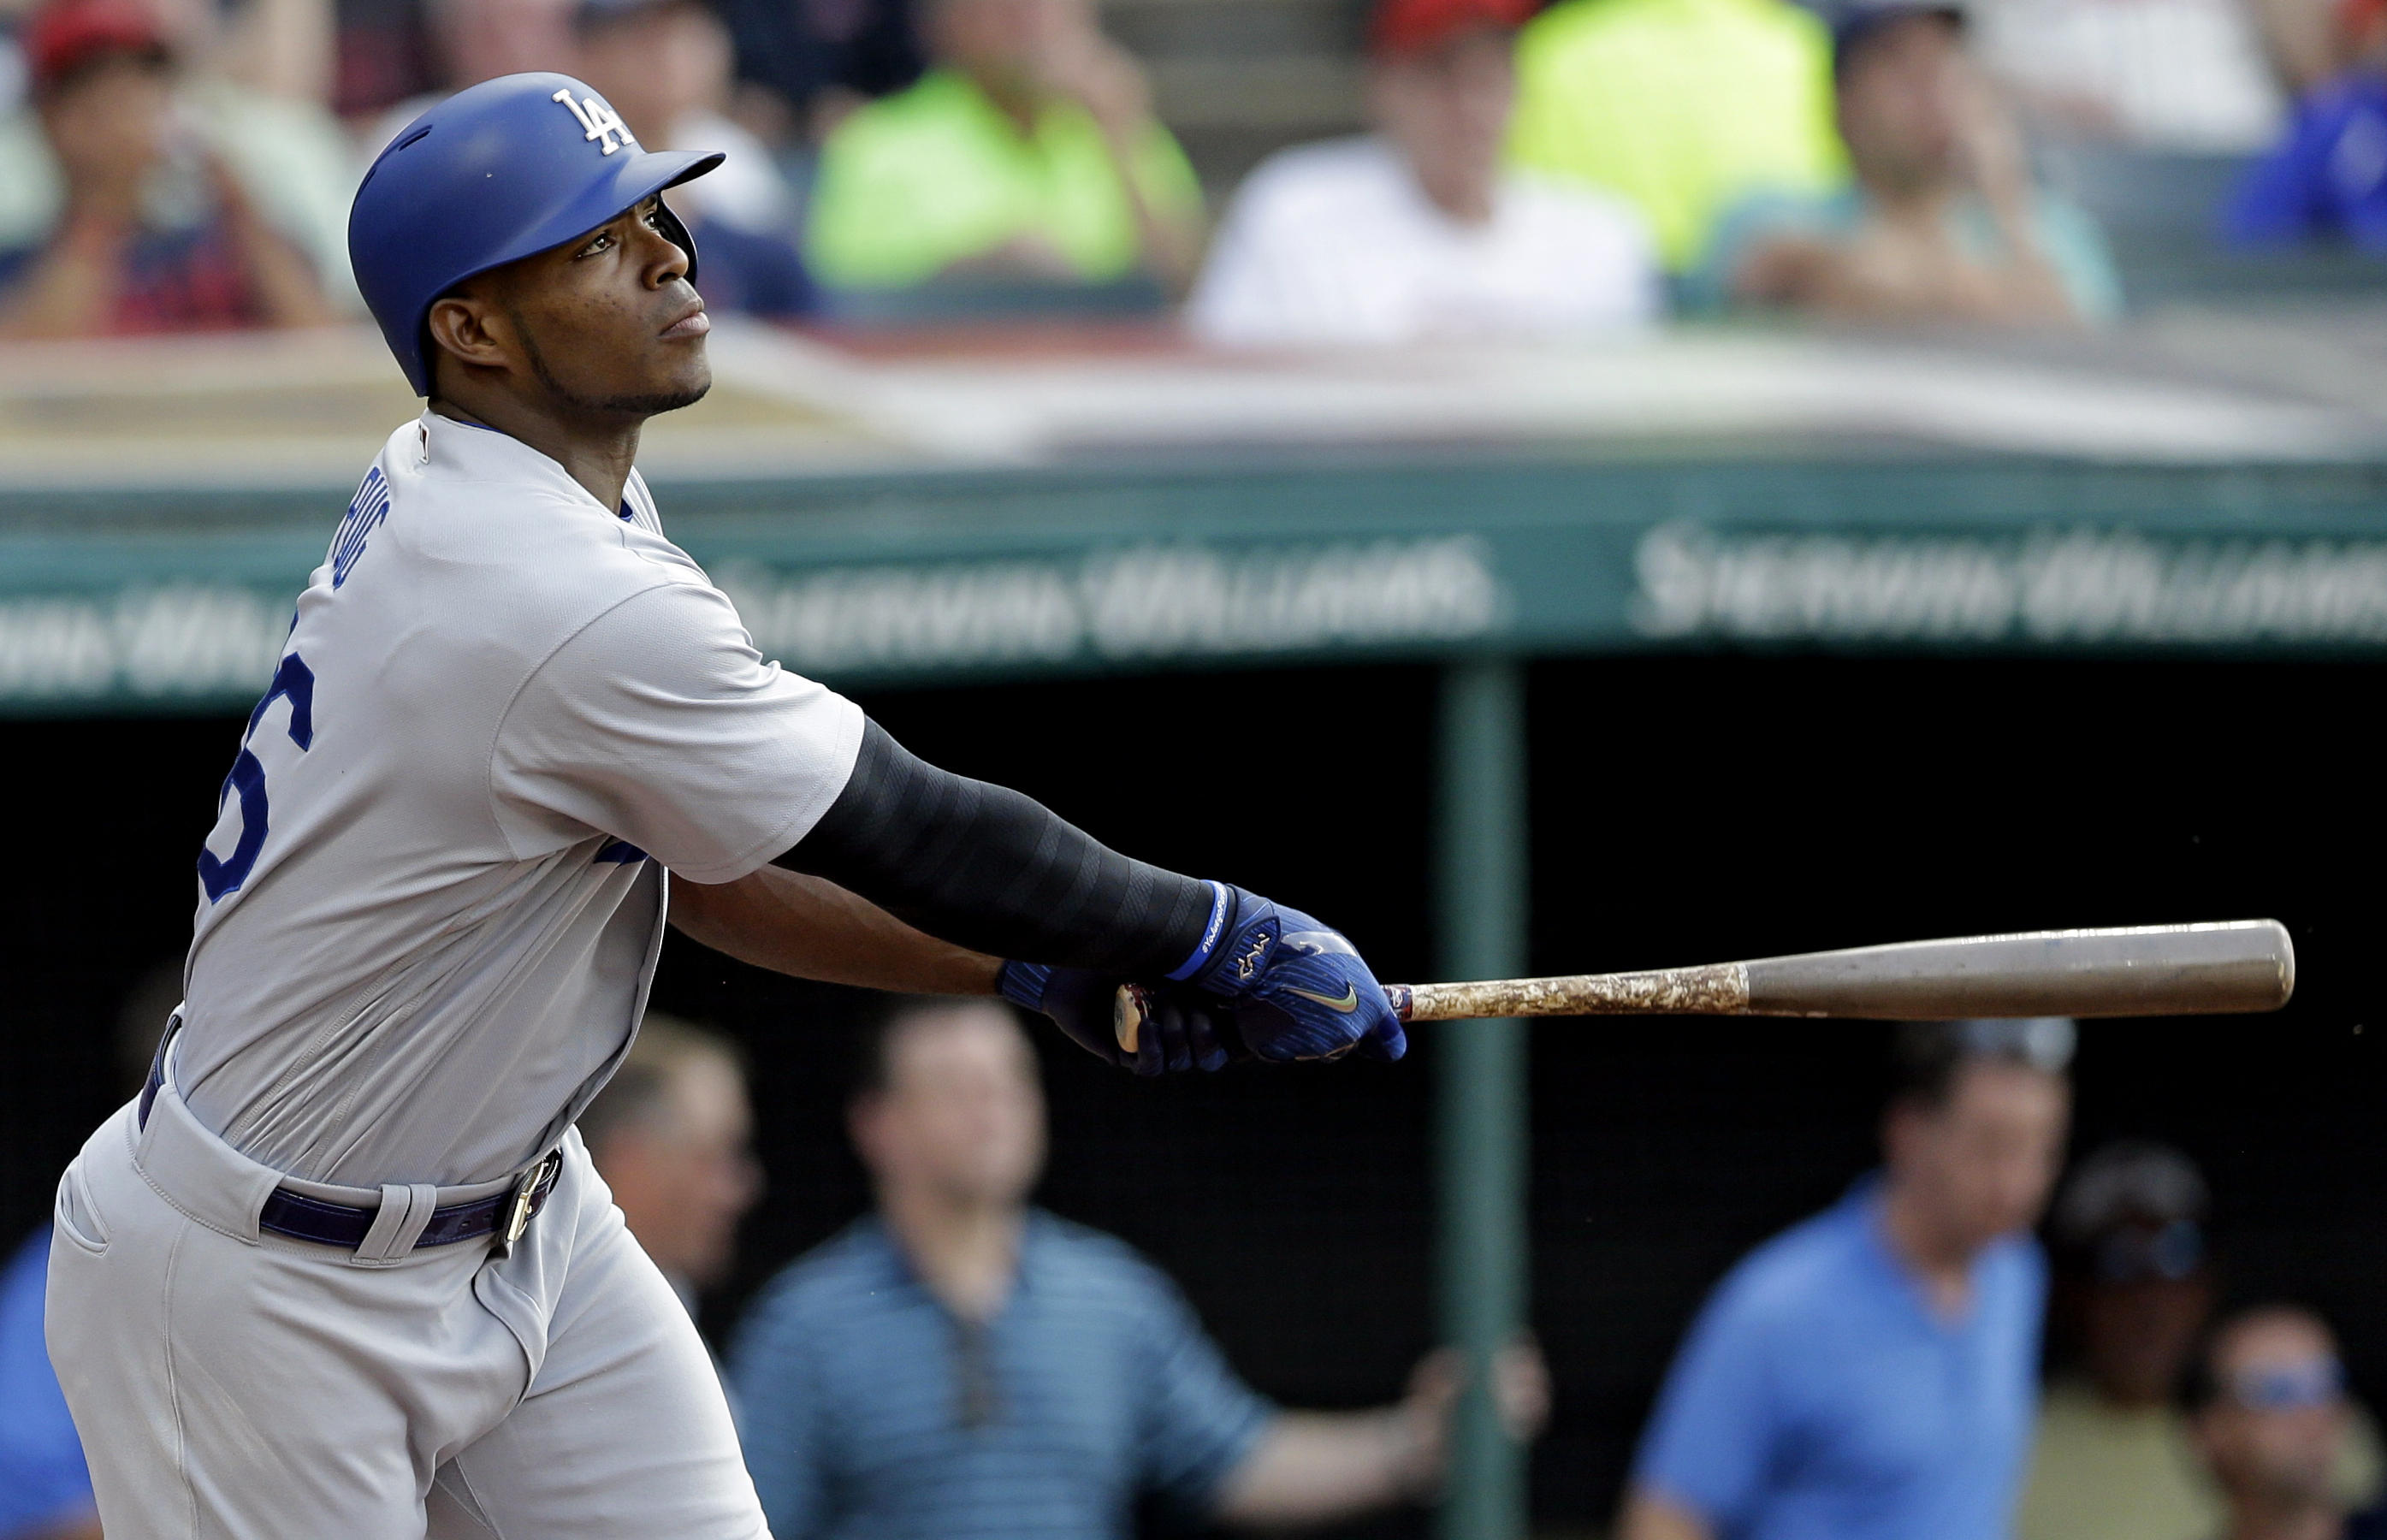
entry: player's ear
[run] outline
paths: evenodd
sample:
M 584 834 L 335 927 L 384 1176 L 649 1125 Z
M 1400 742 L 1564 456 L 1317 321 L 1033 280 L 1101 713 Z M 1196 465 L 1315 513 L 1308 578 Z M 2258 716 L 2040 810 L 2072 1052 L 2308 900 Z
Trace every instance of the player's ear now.
M 435 300 L 426 320 L 426 330 L 435 347 L 464 364 L 483 368 L 505 368 L 514 361 L 511 326 L 501 309 L 482 297 L 461 291 Z

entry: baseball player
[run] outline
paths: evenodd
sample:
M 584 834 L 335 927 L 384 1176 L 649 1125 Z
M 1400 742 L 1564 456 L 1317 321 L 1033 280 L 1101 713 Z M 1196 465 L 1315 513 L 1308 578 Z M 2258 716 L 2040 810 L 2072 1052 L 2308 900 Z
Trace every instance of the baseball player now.
M 1165 993 L 1134 1058 L 1142 1070 L 1220 1062 L 1233 1037 L 1262 1059 L 1401 1054 L 1403 1034 L 1375 978 L 1340 935 L 1251 892 L 1120 857 L 1026 797 L 927 766 L 838 695 L 760 658 L 726 598 L 668 538 L 633 461 L 644 419 L 699 399 L 710 380 L 691 241 L 660 196 L 722 158 L 643 152 L 603 99 L 569 77 L 535 73 L 482 83 L 431 109 L 388 145 L 357 193 L 349 233 L 356 273 L 398 363 L 430 409 L 388 438 L 309 582 L 269 688 L 250 716 L 204 849 L 184 992 L 143 1093 L 97 1130 L 61 1180 L 47 1297 L 48 1342 L 90 1460 L 102 1521 L 111 1536 L 745 1540 L 766 1533 L 717 1384 L 687 1314 L 625 1231 L 572 1127 L 633 1039 L 667 917 L 730 955 L 799 976 L 910 991 L 1007 994 L 1110 1057 L 1109 997 L 1130 979 Z M 1217 816 L 1269 817 L 1269 788 L 1257 776 L 1222 786 Z

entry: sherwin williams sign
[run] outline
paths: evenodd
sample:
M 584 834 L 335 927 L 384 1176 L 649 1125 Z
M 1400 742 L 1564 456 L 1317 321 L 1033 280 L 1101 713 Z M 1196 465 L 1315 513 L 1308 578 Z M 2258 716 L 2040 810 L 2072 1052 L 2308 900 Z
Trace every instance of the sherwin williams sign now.
M 2364 650 L 2387 647 L 2387 468 L 2134 468 L 2049 462 L 1790 464 L 1742 462 L 1302 464 L 1267 470 L 1129 468 L 681 485 L 660 489 L 668 529 L 734 598 L 761 651 L 841 687 L 1237 663 L 1731 646 L 2040 650 L 2214 649 Z M 0 711 L 222 710 L 253 701 L 272 674 L 297 593 L 332 540 L 342 496 L 294 492 L 77 507 L 0 491 Z
M 1502 594 L 1481 541 L 1461 536 L 1233 551 L 1187 545 L 1099 550 L 1070 558 L 788 568 L 736 557 L 714 569 L 762 651 L 798 671 L 831 678 L 908 679 L 981 671 L 1336 653 L 1458 642 L 1494 634 L 1503 615 Z M 39 593 L 0 597 L 0 706 L 19 711 L 120 704 L 179 707 L 240 703 L 255 694 L 272 671 L 304 572 L 278 587 L 176 580 L 83 594 Z

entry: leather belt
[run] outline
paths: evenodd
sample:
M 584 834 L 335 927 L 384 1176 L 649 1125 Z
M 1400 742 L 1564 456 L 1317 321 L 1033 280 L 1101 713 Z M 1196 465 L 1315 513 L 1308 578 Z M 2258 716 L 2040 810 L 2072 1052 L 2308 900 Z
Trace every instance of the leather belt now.
M 453 1244 L 496 1234 L 500 1250 L 517 1241 L 551 1192 L 561 1171 L 562 1152 L 550 1153 L 523 1172 L 511 1190 L 474 1201 L 435 1209 L 414 1243 L 415 1248 Z M 266 1197 L 259 1214 L 259 1229 L 284 1236 L 353 1251 L 362 1244 L 380 1213 L 378 1206 L 351 1205 L 278 1187 Z M 163 1043 L 136 1109 L 139 1125 L 145 1127 L 163 1081 Z

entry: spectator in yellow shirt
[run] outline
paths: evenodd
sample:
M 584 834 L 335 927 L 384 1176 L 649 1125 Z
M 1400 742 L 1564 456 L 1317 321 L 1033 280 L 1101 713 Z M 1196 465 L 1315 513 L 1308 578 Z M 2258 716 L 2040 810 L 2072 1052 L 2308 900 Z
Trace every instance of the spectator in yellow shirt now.
M 2018 1540 L 2214 1540 L 2227 1530 L 2227 1509 L 2198 1447 L 2198 1430 L 2179 1404 L 2214 1303 L 2215 1279 L 2206 1240 L 2208 1189 L 2189 1157 L 2167 1145 L 2124 1140 L 2101 1148 L 2079 1164 L 2055 1202 L 2050 1226 L 2058 1280 L 2050 1328 L 2060 1367 L 2042 1400 L 2031 1471 L 2014 1527 Z M 2369 1506 L 2379 1496 L 2381 1463 L 2375 1422 L 2351 1397 L 2337 1397 L 2339 1432 L 2331 1476 L 2337 1499 L 2348 1511 Z
M 1089 0 L 932 0 L 923 22 L 934 67 L 912 88 L 858 108 L 831 133 L 822 151 L 805 254 L 817 278 L 833 288 L 888 291 L 951 277 L 1092 284 L 1148 276 L 1174 294 L 1184 290 L 1199 259 L 1202 213 L 1198 183 L 1180 147 L 1152 115 L 1148 84 L 1139 66 L 1099 31 Z
M 2077 1168 L 2054 1205 L 2050 1227 L 2058 1278 L 2052 1334 L 2063 1363 L 2042 1401 L 2032 1469 L 2015 1529 L 2022 1540 L 2208 1540 L 2220 1528 L 2221 1510 L 2178 1402 L 2214 1299 L 2204 1237 L 2206 1183 L 2187 1156 L 2166 1146 L 2127 1140 L 2097 1150 Z
M 1822 21 L 1787 0 L 1560 0 L 1524 29 L 1518 51 L 1518 100 L 1509 145 L 1517 165 L 1614 193 L 1638 208 L 1655 235 L 1668 270 L 1682 271 L 1698 260 L 1716 215 L 1755 191 L 1813 192 L 1832 186 L 1841 178 L 1842 157 L 1834 125 L 1830 40 Z

